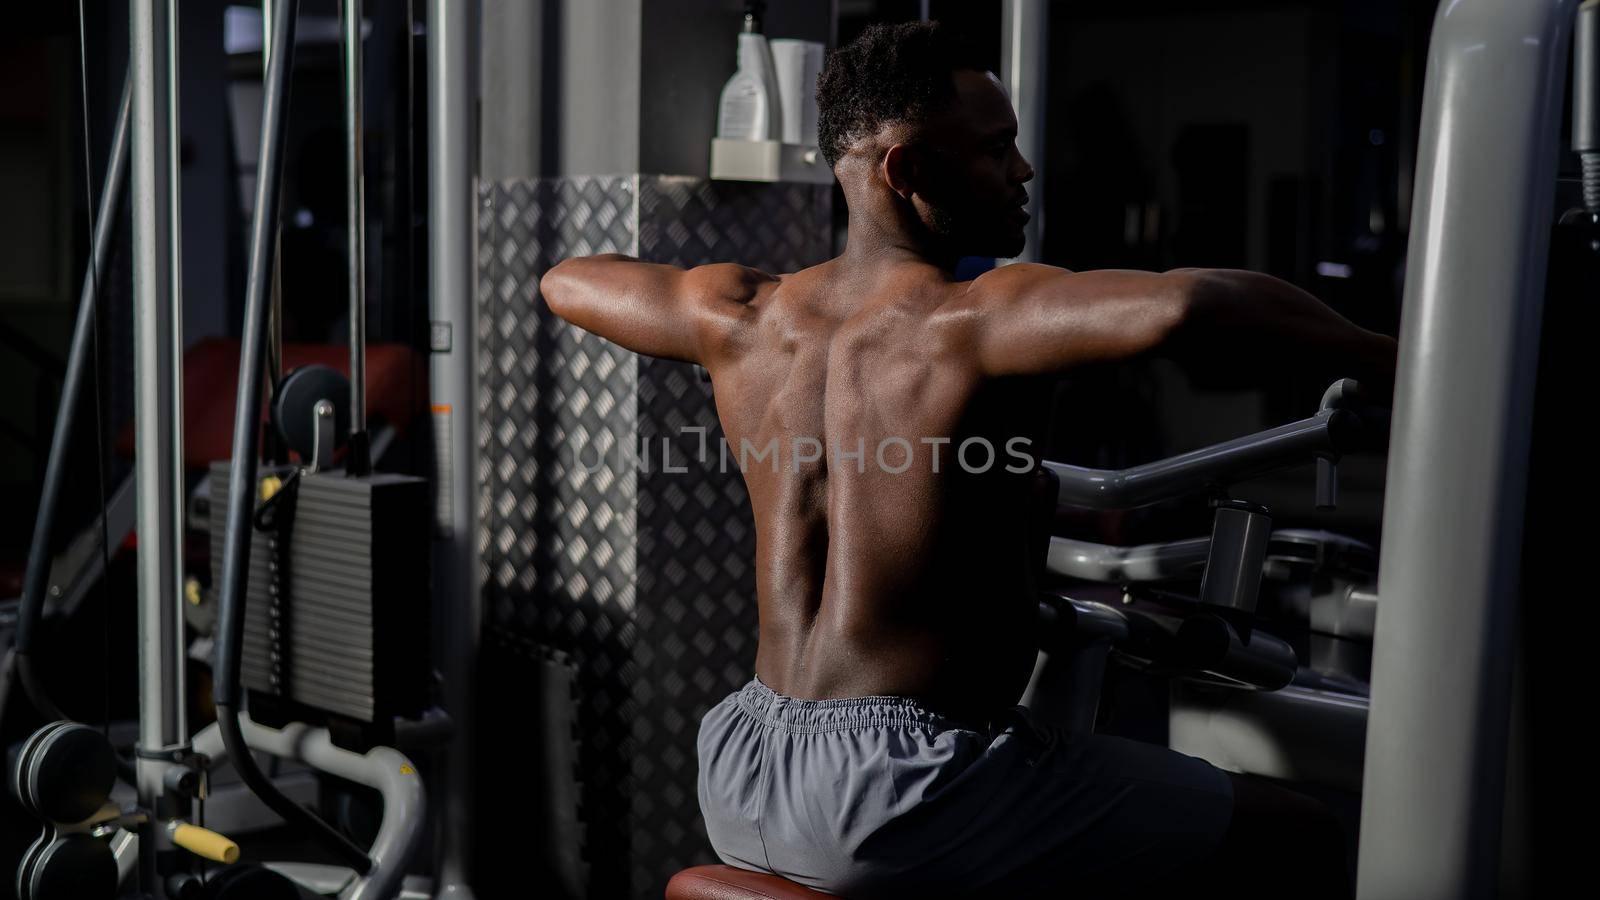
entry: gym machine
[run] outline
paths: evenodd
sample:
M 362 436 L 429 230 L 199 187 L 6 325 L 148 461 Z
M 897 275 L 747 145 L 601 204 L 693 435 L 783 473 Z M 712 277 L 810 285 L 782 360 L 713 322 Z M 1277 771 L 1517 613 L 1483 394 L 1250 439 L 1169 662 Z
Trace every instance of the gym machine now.
M 132 0 L 130 86 L 119 117 L 51 460 L 12 661 L 37 708 L 49 718 L 63 719 L 29 666 L 30 636 L 43 608 L 43 575 L 72 410 L 121 183 L 131 155 L 134 208 L 140 615 L 140 734 L 132 762 L 120 757 L 102 731 L 65 720 L 47 725 L 9 753 L 9 788 L 44 827 L 17 871 L 17 895 L 29 899 L 112 897 L 136 884 L 141 896 L 193 898 L 297 897 L 303 891 L 346 898 L 470 897 L 465 862 L 470 851 L 468 703 L 476 621 L 471 611 L 470 376 L 470 154 L 446 151 L 470 106 L 470 4 L 434 2 L 430 14 L 429 124 L 434 328 L 462 339 L 432 342 L 438 497 L 425 479 L 372 472 L 365 417 L 364 208 L 361 145 L 361 2 L 341 3 L 350 225 L 351 378 L 317 365 L 282 374 L 275 297 L 278 200 L 298 1 L 264 3 L 264 98 L 233 458 L 212 468 L 213 532 L 220 611 L 215 646 L 217 723 L 191 736 L 185 721 L 182 556 L 181 306 L 176 246 L 175 5 L 169 0 Z M 346 865 L 238 864 L 239 847 L 201 824 L 212 773 L 226 761 L 275 815 L 328 846 Z M 365 849 L 286 796 L 256 763 L 261 753 L 376 790 L 383 818 Z M 426 831 L 426 798 L 418 768 L 392 744 L 436 747 L 449 743 L 437 767 L 446 788 L 433 880 L 407 878 Z M 256 471 L 264 355 L 271 371 L 271 467 Z M 435 651 L 449 670 L 442 690 L 429 679 Z M 430 556 L 441 615 L 429 609 Z
M 1081 585 L 1049 605 L 1078 645 L 1166 667 L 1185 682 L 1235 683 L 1226 701 L 1171 719 L 1173 744 L 1236 769 L 1362 789 L 1357 888 L 1359 897 L 1477 897 L 1527 889 L 1527 840 L 1509 806 L 1527 786 L 1508 785 L 1519 742 L 1526 748 L 1527 699 L 1512 690 L 1521 606 L 1540 599 L 1526 589 L 1523 529 L 1550 248 L 1579 257 L 1580 283 L 1593 286 L 1600 217 L 1600 90 L 1600 5 L 1593 0 L 1454 0 L 1439 5 L 1429 45 L 1383 515 L 1384 544 L 1373 591 L 1370 548 L 1326 535 L 1268 532 L 1263 543 L 1247 508 L 1218 521 L 1213 537 L 1140 548 L 1056 543 L 1051 568 Z M 1218 460 L 1245 460 L 1306 429 L 1290 427 L 1217 450 L 1121 473 L 1064 472 L 1063 499 L 1095 505 L 1102 490 L 1134 503 L 1195 482 L 1195 465 L 1210 472 Z M 1572 146 L 1582 168 L 1582 202 L 1555 224 L 1556 165 L 1569 46 L 1574 78 Z M 1171 598 L 1163 589 L 1173 580 L 1193 582 L 1216 548 L 1237 563 L 1220 594 Z M 1207 617 L 1200 656 L 1175 651 L 1183 624 L 1142 609 L 1151 597 Z M 1264 631 L 1242 620 L 1238 572 L 1254 572 L 1260 557 L 1258 611 L 1293 612 Z M 1232 725 L 1255 725 L 1274 717 L 1307 739 L 1276 747 L 1266 740 L 1232 741 L 1217 736 Z M 1063 660 L 1042 659 L 1029 693 L 1041 698 L 1049 667 L 1095 669 L 1092 653 Z M 1071 594 L 1096 581 L 1124 590 L 1132 602 L 1094 602 Z M 1094 694 L 1061 700 L 1060 714 L 1092 723 Z M 1253 646 L 1263 633 L 1294 648 L 1293 670 L 1275 641 Z M 1277 585 L 1277 567 L 1300 576 Z M 1174 697 L 1211 696 L 1179 687 Z M 1544 564 L 1564 559 L 1541 551 Z
M 1209 494 L 1214 511 L 1212 535 L 1156 544 L 1115 546 L 1055 536 L 1045 563 L 1052 586 L 1041 599 L 1040 616 L 1047 637 L 1022 704 L 1077 731 L 1093 731 L 1105 668 L 1109 660 L 1175 681 L 1170 735 L 1173 746 L 1235 770 L 1305 780 L 1303 770 L 1284 771 L 1285 760 L 1324 759 L 1330 735 L 1354 735 L 1337 772 L 1322 764 L 1319 779 L 1343 790 L 1359 786 L 1361 721 L 1350 727 L 1357 710 L 1364 719 L 1375 603 L 1376 552 L 1361 541 L 1326 532 L 1273 528 L 1270 510 L 1238 496 L 1241 484 L 1268 472 L 1315 464 L 1315 504 L 1326 511 L 1338 505 L 1338 461 L 1349 453 L 1382 449 L 1387 432 L 1387 411 L 1362 405 L 1356 382 L 1345 380 L 1330 385 L 1313 417 L 1181 455 L 1124 470 L 1098 470 L 1046 461 L 1043 468 L 1055 479 L 1058 509 L 1130 509 L 1197 494 Z M 1207 704 L 1225 706 L 1239 716 L 1237 696 L 1274 698 L 1253 728 L 1216 731 L 1208 727 Z
M 1198 594 L 1234 600 L 1193 607 L 1211 620 L 1221 658 L 1149 657 L 1207 680 L 1222 677 L 1261 689 L 1258 653 L 1246 672 L 1231 663 L 1265 634 L 1296 649 L 1295 671 L 1317 667 L 1311 636 L 1360 639 L 1371 628 L 1373 657 L 1360 887 L 1364 896 L 1473 896 L 1492 890 L 1510 701 L 1510 629 L 1564 55 L 1578 0 L 1456 0 L 1441 5 L 1429 58 L 1402 340 L 1383 552 L 1376 593 L 1364 589 L 1366 548 L 1269 531 L 1262 550 L 1259 510 L 1235 507 L 1222 531 L 1238 552 L 1229 559 L 1260 559 L 1265 582 L 1277 564 L 1315 567 L 1322 558 L 1349 559 L 1334 571 L 1351 589 L 1331 608 L 1348 614 L 1350 635 L 1315 627 L 1315 612 L 1307 612 L 1310 633 L 1304 657 L 1292 637 L 1260 627 L 1242 613 L 1243 579 L 1227 579 Z M 161 323 L 180 320 L 156 302 L 174 297 L 170 146 L 161 147 L 153 45 L 170 32 L 155 19 L 156 3 L 136 2 L 133 125 L 139 275 L 142 640 L 150 752 L 167 758 L 140 758 L 140 792 L 151 801 L 180 798 L 141 821 L 125 808 L 86 831 L 56 830 L 58 835 L 103 833 L 120 876 L 131 879 L 133 833 L 140 849 L 159 857 L 152 844 L 161 842 L 168 862 L 193 833 L 157 826 L 180 808 L 185 767 L 171 758 L 187 739 L 181 727 L 181 670 L 166 644 L 177 642 L 171 422 L 174 356 L 160 353 Z M 1195 544 L 1154 548 L 1062 548 L 1057 562 L 1155 595 L 1140 574 L 1193 569 Z M 437 176 L 470 171 L 466 127 L 431 137 L 432 220 L 442 240 L 471 246 L 469 193 Z M 471 16 L 434 1 L 429 85 L 456 100 Z M 1053 605 L 1074 627 L 1101 628 L 1120 641 L 1119 621 L 1132 635 L 1142 617 L 1122 613 L 1114 603 Z M 79 752 L 92 762 L 70 762 L 69 768 L 92 770 L 97 755 L 79 729 L 59 729 L 37 738 L 28 769 L 46 773 L 51 752 Z M 431 267 L 435 304 L 470 296 L 469 256 L 454 248 Z M 462 544 L 472 530 L 470 491 L 456 471 L 458 489 L 434 486 L 451 498 L 451 525 Z M 463 320 L 436 313 L 445 345 L 465 352 L 470 333 Z M 435 541 L 434 584 L 470 605 L 471 591 L 455 593 L 471 573 L 443 575 Z M 46 790 L 27 802 L 43 817 L 76 815 L 93 803 L 57 807 Z M 470 427 L 464 369 L 452 404 L 451 430 Z M 246 742 L 271 743 L 248 718 L 239 721 Z M 460 102 L 430 104 L 468 121 Z M 449 444 L 462 466 L 470 460 L 469 444 Z M 157 895 L 167 891 L 159 880 L 140 880 Z M 472 623 L 452 621 L 469 643 Z
M 1360 897 L 1482 897 L 1501 893 L 1502 843 L 1517 844 L 1506 812 L 1508 753 L 1519 742 L 1512 687 L 1518 605 L 1553 611 L 1552 598 L 1519 591 L 1529 451 L 1569 47 L 1579 62 L 1573 122 L 1594 122 L 1594 41 L 1571 42 L 1579 0 L 1453 0 L 1438 7 L 1428 51 L 1388 468 L 1372 667 L 1372 696 L 1363 775 L 1358 891 Z M 1592 24 L 1593 2 L 1580 13 Z

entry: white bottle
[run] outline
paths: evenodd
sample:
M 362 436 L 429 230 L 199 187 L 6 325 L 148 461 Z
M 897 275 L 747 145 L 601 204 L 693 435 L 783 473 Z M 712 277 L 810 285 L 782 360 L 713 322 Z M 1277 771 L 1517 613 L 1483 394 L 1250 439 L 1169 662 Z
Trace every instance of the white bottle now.
M 796 39 L 778 38 L 769 41 L 770 52 L 774 60 L 781 112 L 781 138 L 784 143 L 812 147 L 817 146 L 817 107 L 815 101 L 816 84 L 823 61 L 825 49 L 821 43 Z
M 747 12 L 744 22 L 744 30 L 738 37 L 738 64 L 736 72 L 725 85 L 720 97 L 717 130 L 717 137 L 732 140 L 780 140 L 782 120 L 774 61 L 766 39 L 759 31 L 755 15 Z

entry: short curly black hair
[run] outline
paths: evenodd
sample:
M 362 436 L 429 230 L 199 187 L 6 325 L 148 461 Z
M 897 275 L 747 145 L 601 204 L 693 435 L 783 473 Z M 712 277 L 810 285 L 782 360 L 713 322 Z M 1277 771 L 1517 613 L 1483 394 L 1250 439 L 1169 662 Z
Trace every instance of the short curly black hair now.
M 856 40 L 830 53 L 817 82 L 819 146 L 826 162 L 832 168 L 855 141 L 889 123 L 915 121 L 951 102 L 955 92 L 953 73 L 962 70 L 984 71 L 986 67 L 979 52 L 956 33 L 934 21 L 870 25 Z

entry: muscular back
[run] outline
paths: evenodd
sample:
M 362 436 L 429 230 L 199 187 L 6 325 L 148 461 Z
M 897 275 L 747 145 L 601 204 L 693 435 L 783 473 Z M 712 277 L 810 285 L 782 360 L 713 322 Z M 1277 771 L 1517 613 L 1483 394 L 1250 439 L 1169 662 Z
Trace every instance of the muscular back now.
M 712 374 L 718 411 L 734 456 L 740 453 L 756 522 L 760 638 L 756 672 L 773 690 L 808 699 L 888 694 L 917 697 L 950 713 L 981 719 L 1019 700 L 1034 658 L 1032 571 L 1043 535 L 1029 530 L 1031 474 L 1008 447 L 1034 458 L 1039 446 L 1011 444 L 1032 437 L 1047 412 L 1036 379 L 1086 363 L 1123 360 L 1150 352 L 1220 361 L 1247 359 L 1260 370 L 1364 379 L 1385 395 L 1394 373 L 1394 340 L 1358 328 L 1294 286 L 1258 273 L 1229 270 L 1071 272 L 1049 266 L 1013 264 L 963 283 L 914 254 L 863 252 L 780 278 L 729 264 L 680 270 L 611 254 L 565 261 L 545 276 L 540 289 L 553 310 L 569 321 L 637 352 L 704 364 Z M 968 439 L 981 439 L 965 457 L 958 450 Z
M 1031 620 L 1037 609 L 1031 590 L 1027 503 L 1034 447 L 1028 423 L 1046 414 L 1023 383 L 985 383 L 974 365 L 954 301 L 965 288 L 929 266 L 908 267 L 870 282 L 852 282 L 830 264 L 762 283 L 730 328 L 724 352 L 709 360 L 718 412 L 733 455 L 739 455 L 756 521 L 760 637 L 756 673 L 778 692 L 805 699 L 886 694 L 921 697 L 937 707 L 976 718 L 1017 701 L 1033 663 Z

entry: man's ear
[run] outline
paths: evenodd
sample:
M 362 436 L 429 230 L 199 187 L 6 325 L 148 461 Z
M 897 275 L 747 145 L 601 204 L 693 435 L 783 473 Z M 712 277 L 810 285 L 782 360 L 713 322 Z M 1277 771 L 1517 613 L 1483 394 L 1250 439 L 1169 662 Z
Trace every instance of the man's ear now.
M 881 171 L 884 179 L 889 188 L 904 199 L 909 201 L 920 179 L 920 162 L 919 155 L 915 149 L 903 143 L 897 143 L 890 146 L 884 154 L 881 164 Z

